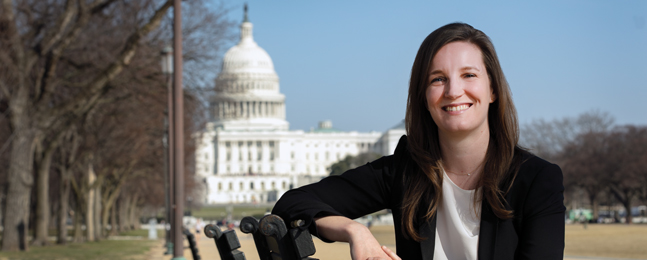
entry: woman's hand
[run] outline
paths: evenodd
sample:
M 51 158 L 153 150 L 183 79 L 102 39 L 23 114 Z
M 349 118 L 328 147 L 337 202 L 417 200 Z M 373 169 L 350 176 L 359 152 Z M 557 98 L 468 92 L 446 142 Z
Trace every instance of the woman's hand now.
M 357 222 L 341 216 L 329 216 L 321 218 L 315 220 L 318 232 L 321 236 L 334 241 L 348 242 L 350 246 L 352 260 L 400 260 L 400 258 L 393 252 L 389 249 L 380 245 L 367 227 Z

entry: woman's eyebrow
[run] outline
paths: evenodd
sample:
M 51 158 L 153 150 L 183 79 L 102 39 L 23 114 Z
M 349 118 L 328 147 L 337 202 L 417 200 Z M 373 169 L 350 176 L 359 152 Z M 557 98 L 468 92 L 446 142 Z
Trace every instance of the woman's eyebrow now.
M 480 69 L 477 67 L 471 66 L 468 66 L 461 68 L 461 71 L 475 70 L 480 72 Z
M 437 74 L 442 74 L 444 73 L 440 70 L 435 70 L 431 72 L 427 75 L 431 76 Z

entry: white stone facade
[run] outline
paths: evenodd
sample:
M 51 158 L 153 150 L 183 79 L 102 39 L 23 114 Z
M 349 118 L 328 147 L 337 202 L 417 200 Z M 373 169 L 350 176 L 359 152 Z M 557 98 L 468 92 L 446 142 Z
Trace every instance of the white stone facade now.
M 239 43 L 228 51 L 224 56 L 222 70 L 216 79 L 215 90 L 216 94 L 211 101 L 211 121 L 203 132 L 196 134 L 196 172 L 198 177 L 203 178 L 206 188 L 204 204 L 263 203 L 277 201 L 287 190 L 317 181 L 329 174 L 328 166 L 350 155 L 356 155 L 363 152 L 374 152 L 386 155 L 391 154 L 404 130 L 400 125 L 384 133 L 374 132 L 364 133 L 352 131 L 346 132 L 335 130 L 329 120 L 321 122 L 318 129 L 308 131 L 296 130 L 289 130 L 289 124 L 285 119 L 285 96 L 280 93 L 279 80 L 270 57 L 253 39 L 252 26 L 245 13 L 245 19 L 241 26 L 241 38 Z

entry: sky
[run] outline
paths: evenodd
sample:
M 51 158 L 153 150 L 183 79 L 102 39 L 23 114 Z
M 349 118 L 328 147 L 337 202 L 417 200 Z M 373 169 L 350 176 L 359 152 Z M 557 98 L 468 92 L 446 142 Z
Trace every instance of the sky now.
M 647 111 L 644 107 L 647 99 L 647 1 L 641 0 L 492 1 L 305 1 L 231 0 L 225 4 L 232 8 L 229 18 L 242 23 L 244 2 L 249 4 L 249 18 L 254 26 L 254 39 L 271 57 L 280 80 L 280 90 L 286 97 L 286 113 L 291 129 L 309 130 L 323 120 L 332 120 L 334 128 L 346 131 L 384 131 L 396 125 L 404 119 L 410 71 L 417 51 L 424 38 L 435 29 L 452 22 L 465 22 L 486 33 L 493 42 L 511 89 L 521 125 L 540 119 L 549 120 L 574 116 L 594 110 L 611 113 L 617 124 L 647 125 Z

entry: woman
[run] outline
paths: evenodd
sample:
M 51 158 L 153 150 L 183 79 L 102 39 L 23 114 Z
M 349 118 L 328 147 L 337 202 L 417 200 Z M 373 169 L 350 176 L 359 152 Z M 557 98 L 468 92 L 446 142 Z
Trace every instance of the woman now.
M 564 215 L 562 174 L 560 168 L 521 149 L 518 145 L 518 124 L 511 94 L 490 39 L 482 32 L 464 23 L 452 23 L 437 29 L 426 38 L 419 49 L 412 68 L 406 115 L 407 136 L 401 138 L 394 155 L 384 157 L 336 177 L 328 177 L 318 183 L 292 190 L 284 195 L 274 208 L 274 212 L 286 220 L 302 219 L 311 222 L 310 229 L 312 233 L 325 240 L 349 242 L 353 259 L 563 259 L 564 237 Z M 385 208 L 391 209 L 394 218 L 397 255 L 386 247 L 381 247 L 366 227 L 352 220 Z

